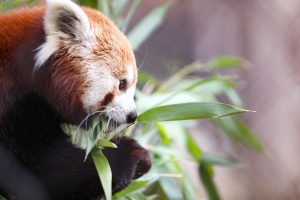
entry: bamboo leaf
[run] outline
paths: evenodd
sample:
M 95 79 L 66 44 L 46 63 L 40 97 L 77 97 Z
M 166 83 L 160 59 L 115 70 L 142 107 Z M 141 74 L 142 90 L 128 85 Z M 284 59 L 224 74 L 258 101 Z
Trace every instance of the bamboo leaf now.
M 142 84 L 149 82 L 149 81 L 157 83 L 159 81 L 152 76 L 148 74 L 144 73 L 140 71 L 138 73 L 138 83 L 144 83 Z
M 211 59 L 208 63 L 211 68 L 238 68 L 242 66 L 244 62 L 240 58 L 227 56 L 228 57 L 218 57 Z
M 98 174 L 105 194 L 106 200 L 111 200 L 112 198 L 112 174 L 111 169 L 109 163 L 107 159 L 99 148 L 96 150 L 92 151 L 92 157 Z
M 2 196 L 0 195 L 0 200 L 7 200 Z
M 263 146 L 259 140 L 243 122 L 239 119 L 235 117 L 227 117 L 223 118 L 215 119 L 216 124 L 223 129 L 226 134 L 232 139 L 236 141 L 242 142 L 242 143 L 255 150 L 260 152 L 263 151 Z
M 156 123 L 155 126 L 157 130 L 160 135 L 161 141 L 163 145 L 168 146 L 171 142 L 170 138 L 168 136 L 167 132 L 164 127 L 161 123 Z
M 91 151 L 92 151 L 96 144 L 98 139 L 99 139 L 100 135 L 103 134 L 104 127 L 104 123 L 105 124 L 107 123 L 101 120 L 97 117 L 93 119 L 91 127 L 85 134 L 86 136 L 86 150 L 85 159 L 87 159 L 87 157 Z
M 202 157 L 202 153 L 200 148 L 196 143 L 192 137 L 187 131 L 186 134 L 186 148 L 196 161 L 198 162 L 200 161 Z
M 79 0 L 80 5 L 89 6 L 87 7 L 97 8 L 97 0 Z
M 138 180 L 134 181 L 126 188 L 120 191 L 113 196 L 113 198 L 117 198 L 127 195 L 131 193 L 136 192 L 141 189 L 145 187 L 149 182 L 148 180 Z
M 204 153 L 203 152 L 201 161 L 212 165 L 218 165 L 228 167 L 235 167 L 239 166 L 239 163 L 235 160 L 227 158 L 226 157 L 213 154 L 208 153 Z
M 109 2 L 108 0 L 97 0 L 97 9 L 99 10 L 105 15 L 110 18 L 111 18 L 111 14 L 110 16 L 111 12 Z
M 157 103 L 157 105 L 160 105 L 167 101 L 184 92 L 193 91 L 199 94 L 203 94 L 208 93 L 211 95 L 216 94 L 223 92 L 228 88 L 232 88 L 235 86 L 234 85 L 230 79 L 223 77 L 210 77 L 210 78 L 191 81 L 182 80 L 178 82 L 178 86 L 174 88 L 172 88 L 176 90 L 169 95 L 169 96 Z M 188 82 L 190 84 L 185 84 Z
M 117 148 L 117 146 L 113 143 L 108 140 L 101 139 L 100 138 L 97 142 L 96 146 L 100 148 L 104 147 Z
M 170 4 L 169 0 L 168 2 L 154 9 L 136 25 L 128 34 L 128 38 L 131 43 L 133 49 L 135 50 L 139 48 L 140 46 L 150 35 L 152 33 L 158 28 L 163 21 L 168 9 L 170 5 Z
M 182 195 L 183 193 L 183 199 L 188 200 L 198 200 L 199 198 L 196 190 L 193 184 L 190 180 L 189 178 L 185 178 L 183 182 Z
M 117 0 L 119 1 L 114 1 L 110 2 L 112 3 L 113 10 L 114 10 L 116 14 L 120 15 L 122 11 L 123 11 L 125 6 L 128 4 L 129 0 Z
M 169 105 L 158 107 L 156 107 L 146 111 L 139 116 L 137 120 L 140 122 L 153 122 L 166 121 L 189 120 L 194 119 L 213 118 L 225 116 L 245 112 L 249 111 L 244 109 L 239 108 L 226 104 L 210 102 L 194 102 L 192 103 L 186 103 Z
M 128 25 L 136 9 L 139 5 L 141 2 L 141 0 L 133 0 L 130 6 L 129 11 L 128 11 L 126 16 L 122 25 L 122 32 L 125 33 L 127 31 Z
M 201 163 L 199 167 L 199 172 L 201 179 L 202 182 L 207 194 L 209 200 L 220 200 L 220 197 L 218 193 L 217 189 L 215 185 L 212 176 L 213 178 L 213 169 L 211 165 L 206 163 Z

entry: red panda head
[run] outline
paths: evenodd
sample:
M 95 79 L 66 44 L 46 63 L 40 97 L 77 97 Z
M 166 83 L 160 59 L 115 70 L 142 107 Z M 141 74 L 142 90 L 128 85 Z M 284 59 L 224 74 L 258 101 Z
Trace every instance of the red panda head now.
M 44 18 L 44 29 L 46 40 L 38 50 L 36 57 L 35 71 L 42 70 L 43 67 L 47 67 L 48 81 L 45 85 L 45 95 L 48 100 L 63 117 L 70 121 L 77 120 L 75 116 L 83 118 L 83 114 L 99 113 L 113 121 L 115 125 L 120 125 L 133 122 L 136 117 L 136 110 L 134 100 L 134 95 L 137 78 L 136 62 L 130 45 L 126 38 L 110 20 L 100 13 L 94 10 L 86 8 L 81 8 L 69 0 L 47 0 L 47 6 Z

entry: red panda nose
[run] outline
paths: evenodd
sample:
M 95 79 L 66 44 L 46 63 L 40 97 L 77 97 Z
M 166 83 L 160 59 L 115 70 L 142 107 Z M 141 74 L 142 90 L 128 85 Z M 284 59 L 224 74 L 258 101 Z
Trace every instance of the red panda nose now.
M 130 112 L 127 116 L 126 118 L 126 122 L 129 124 L 134 123 L 137 117 L 137 113 L 135 110 L 134 112 Z

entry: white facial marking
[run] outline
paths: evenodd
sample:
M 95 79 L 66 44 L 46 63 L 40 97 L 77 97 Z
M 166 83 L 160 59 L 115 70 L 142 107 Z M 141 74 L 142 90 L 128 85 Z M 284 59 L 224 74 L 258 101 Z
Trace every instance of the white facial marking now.
M 132 112 L 136 112 L 136 106 L 134 100 L 135 88 L 136 88 L 135 84 L 133 84 L 135 80 L 135 68 L 131 66 L 127 66 L 127 73 L 125 78 L 124 76 L 124 78 L 130 86 L 130 88 L 128 88 L 123 92 L 119 95 L 115 95 L 113 102 L 109 105 L 110 108 L 106 109 L 111 111 L 106 113 L 110 116 L 109 117 L 120 123 L 126 123 L 126 119 L 128 114 Z
M 100 102 L 104 100 L 105 95 L 109 92 L 113 90 L 115 83 L 115 79 L 111 74 L 107 67 L 101 67 L 91 64 L 89 64 L 87 68 L 87 72 L 86 76 L 88 83 L 89 81 L 89 86 L 85 92 L 82 97 L 82 103 L 83 101 L 84 108 L 87 112 L 91 112 L 100 109 L 98 106 Z
M 119 80 L 112 76 L 107 67 L 100 67 L 96 65 L 89 65 L 88 71 L 86 76 L 88 81 L 90 84 L 88 88 L 82 97 L 82 101 L 84 106 L 84 108 L 87 112 L 91 113 L 101 109 L 99 106 L 101 102 L 109 92 L 112 92 L 117 84 L 119 84 Z M 107 116 L 117 122 L 125 125 L 127 116 L 131 112 L 135 112 L 136 108 L 134 100 L 135 84 L 132 84 L 134 80 L 135 73 L 134 72 L 134 68 L 130 66 L 127 73 L 126 77 L 123 78 L 129 83 L 131 83 L 131 87 L 126 89 L 126 91 L 118 91 L 119 95 L 115 95 L 113 101 L 106 105 L 105 106 L 104 111 Z
M 64 23 L 57 20 L 61 19 L 58 16 L 62 13 L 66 12 L 70 13 L 79 20 L 74 22 L 74 31 L 73 35 L 75 35 L 76 39 L 80 40 L 89 38 L 92 34 L 92 30 L 87 16 L 81 8 L 70 0 L 47 0 L 47 9 L 44 18 L 44 27 L 46 35 L 46 42 L 39 47 L 36 56 L 35 71 L 46 62 L 54 52 L 58 50 L 61 38 L 68 41 L 69 36 L 61 30 L 59 30 L 59 23 Z
M 134 81 L 135 75 L 135 68 L 134 67 L 130 65 L 130 66 L 127 67 L 128 71 L 127 69 L 127 80 L 130 84 L 131 83 Z
M 113 101 L 112 106 L 115 110 L 114 110 L 110 113 L 110 117 L 116 121 L 120 123 L 126 123 L 126 121 L 127 115 L 131 112 L 135 112 L 136 110 L 136 108 L 134 100 L 135 86 L 131 86 L 133 87 L 128 88 L 125 93 L 119 96 L 116 96 Z

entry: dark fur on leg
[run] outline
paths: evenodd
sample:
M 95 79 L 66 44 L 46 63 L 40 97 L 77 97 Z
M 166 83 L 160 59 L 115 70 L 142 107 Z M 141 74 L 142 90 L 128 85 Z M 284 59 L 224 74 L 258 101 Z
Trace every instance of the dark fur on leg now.
M 41 161 L 41 165 L 36 172 L 40 178 L 45 184 L 50 193 L 51 199 L 60 200 L 84 200 L 103 195 L 99 178 L 93 162 L 90 156 L 84 163 L 84 151 L 80 149 L 75 148 L 63 139 L 59 139 L 52 147 L 53 151 L 49 150 L 49 153 Z M 122 137 L 115 140 L 118 147 L 117 149 L 112 149 L 108 148 L 104 149 L 104 153 L 108 159 L 112 170 L 113 180 L 113 192 L 116 192 L 126 187 L 132 180 L 137 178 L 149 171 L 151 164 L 148 152 L 139 145 L 135 140 L 126 137 Z
M 28 186 L 33 185 L 27 190 L 34 196 L 39 197 L 43 193 L 43 186 L 49 195 L 51 200 L 87 200 L 104 194 L 101 190 L 100 182 L 93 163 L 90 157 L 84 163 L 84 151 L 73 146 L 68 140 L 69 139 L 61 130 L 60 126 L 62 121 L 59 115 L 51 109 L 45 101 L 34 94 L 29 94 L 27 97 L 15 103 L 15 105 L 0 123 L 0 161 L 0 190 L 7 194 L 9 193 L 15 196 Z M 118 145 L 118 149 L 105 149 L 104 153 L 107 157 L 111 165 L 113 177 L 113 191 L 115 192 L 127 186 L 133 179 L 137 178 L 148 171 L 151 165 L 148 152 L 144 149 L 134 140 L 126 137 L 122 137 L 113 141 Z M 27 180 L 22 180 L 18 174 L 26 175 Z M 4 163 L 13 162 L 7 167 L 4 171 Z M 13 192 L 7 188 L 16 188 Z M 35 197 L 31 197 L 27 200 L 35 200 Z M 18 200 L 25 200 L 25 198 L 19 198 Z M 42 198 L 36 198 L 39 200 L 45 200 Z M 26 195 L 20 194 L 22 197 Z M 4 177 L 4 174 L 9 177 Z

